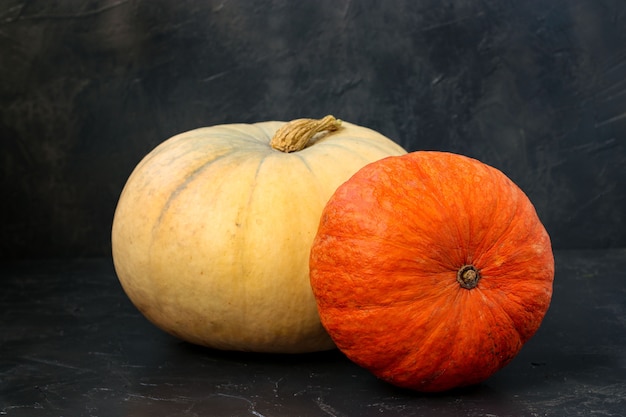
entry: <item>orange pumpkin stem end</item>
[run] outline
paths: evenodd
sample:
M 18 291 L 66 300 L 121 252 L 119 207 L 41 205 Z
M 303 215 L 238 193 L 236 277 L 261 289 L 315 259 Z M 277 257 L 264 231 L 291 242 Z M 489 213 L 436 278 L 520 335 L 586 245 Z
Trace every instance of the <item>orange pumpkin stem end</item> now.
M 460 286 L 466 289 L 472 289 L 476 287 L 481 277 L 480 272 L 472 265 L 463 265 L 457 272 L 457 281 L 459 282 Z

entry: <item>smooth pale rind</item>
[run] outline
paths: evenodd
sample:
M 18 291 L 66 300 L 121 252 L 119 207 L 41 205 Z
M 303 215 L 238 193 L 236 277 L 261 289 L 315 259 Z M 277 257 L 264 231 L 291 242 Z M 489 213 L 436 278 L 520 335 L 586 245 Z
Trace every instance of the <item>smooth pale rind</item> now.
M 119 199 L 112 228 L 112 246 L 115 269 L 125 292 L 140 311 L 152 322 L 164 330 L 184 340 L 218 349 L 266 352 L 306 352 L 334 348 L 333 343 L 321 325 L 308 278 L 310 248 L 323 207 L 336 188 L 365 164 L 386 156 L 406 153 L 401 147 L 374 131 L 345 122 L 341 130 L 316 137 L 303 151 L 286 154 L 269 147 L 270 138 L 284 122 L 264 122 L 255 124 L 220 125 L 186 132 L 163 142 L 144 158 L 130 176 Z
M 554 262 L 549 237 L 529 199 L 514 183 L 498 170 L 470 158 L 443 152 L 416 152 L 403 156 L 386 158 L 363 168 L 337 190 L 326 206 L 311 253 L 311 283 L 317 300 L 322 322 L 340 349 L 352 360 L 393 384 L 422 391 L 440 391 L 483 381 L 510 361 L 538 328 L 550 304 L 554 271 Z M 457 282 L 457 271 L 465 265 L 473 265 L 482 275 L 475 288 L 465 289 Z

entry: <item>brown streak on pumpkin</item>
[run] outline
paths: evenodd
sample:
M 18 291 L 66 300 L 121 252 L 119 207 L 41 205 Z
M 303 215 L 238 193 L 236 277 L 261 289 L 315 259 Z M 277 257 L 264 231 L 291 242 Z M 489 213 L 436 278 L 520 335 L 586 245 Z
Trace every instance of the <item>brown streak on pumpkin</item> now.
M 183 191 L 203 172 L 211 166 L 215 162 L 223 158 L 228 157 L 228 155 L 218 155 L 216 158 L 208 160 L 199 166 L 194 170 L 187 175 L 181 183 L 174 188 L 174 190 L 165 202 L 153 227 L 153 232 L 159 227 L 162 222 L 163 218 L 168 211 L 171 205 L 181 193 Z

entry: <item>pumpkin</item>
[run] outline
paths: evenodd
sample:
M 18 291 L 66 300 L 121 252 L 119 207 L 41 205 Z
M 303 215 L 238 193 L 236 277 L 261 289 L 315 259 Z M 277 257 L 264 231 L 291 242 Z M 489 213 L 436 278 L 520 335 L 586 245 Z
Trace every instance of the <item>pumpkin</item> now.
M 419 151 L 400 156 L 389 157 L 367 165 L 336 190 L 324 209 L 311 251 L 310 278 L 322 322 L 339 349 L 350 359 L 391 384 L 424 392 L 442 391 L 481 382 L 510 362 L 539 327 L 550 304 L 554 271 L 554 261 L 549 237 L 528 197 L 500 171 L 470 157 L 445 152 Z
M 289 123 L 273 121 L 250 124 L 228 124 L 196 129 L 176 135 L 153 149 L 136 167 L 125 184 L 115 211 L 111 237 L 114 266 L 123 290 L 142 314 L 158 327 L 185 341 L 217 349 L 246 351 L 295 353 L 331 349 L 335 346 L 321 325 L 309 281 L 309 253 L 323 207 L 336 188 L 364 165 L 382 157 L 407 153 L 399 145 L 375 131 L 327 116 L 321 120 L 299 119 Z

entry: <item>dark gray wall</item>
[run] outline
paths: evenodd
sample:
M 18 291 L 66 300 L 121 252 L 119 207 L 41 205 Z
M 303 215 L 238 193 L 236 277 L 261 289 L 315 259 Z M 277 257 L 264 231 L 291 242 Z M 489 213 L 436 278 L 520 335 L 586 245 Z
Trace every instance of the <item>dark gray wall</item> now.
M 436 149 L 468 154 L 501 169 L 523 188 L 534 203 L 557 248 L 600 248 L 626 245 L 626 2 L 619 0 L 382 0 L 260 0 L 140 0 L 96 1 L 0 0 L 0 81 L 1 257 L 79 256 L 108 255 L 110 226 L 116 202 L 124 183 L 136 163 L 159 142 L 179 132 L 206 125 L 322 116 L 329 113 L 379 131 L 411 150 Z

